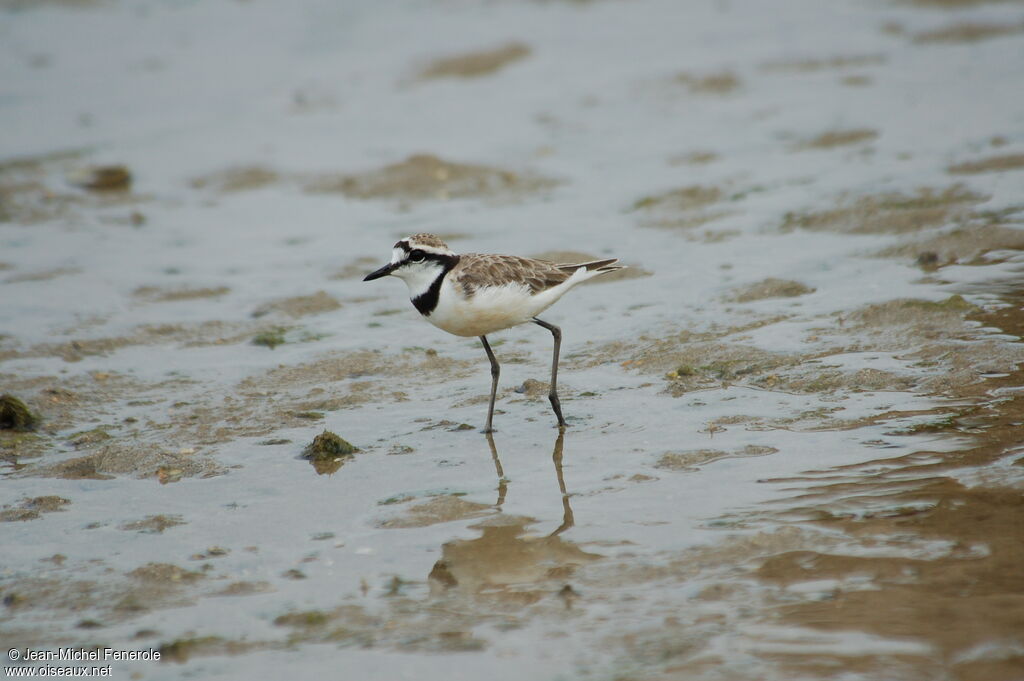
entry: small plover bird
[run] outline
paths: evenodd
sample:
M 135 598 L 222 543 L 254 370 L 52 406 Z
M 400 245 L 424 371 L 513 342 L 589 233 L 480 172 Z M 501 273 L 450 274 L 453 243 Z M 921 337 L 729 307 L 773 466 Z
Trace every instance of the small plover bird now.
M 480 338 L 491 365 L 492 382 L 488 414 L 484 432 L 493 432 L 492 423 L 500 367 L 485 336 L 527 322 L 535 323 L 552 332 L 554 343 L 549 398 L 561 429 L 566 426 L 557 393 L 557 375 L 561 337 L 560 328 L 536 317 L 574 286 L 599 275 L 625 268 L 615 258 L 572 264 L 561 264 L 515 256 L 492 254 L 456 254 L 436 235 L 420 233 L 398 241 L 393 248 L 391 262 L 364 277 L 368 281 L 391 275 L 403 279 L 408 286 L 412 304 L 430 323 L 454 335 Z

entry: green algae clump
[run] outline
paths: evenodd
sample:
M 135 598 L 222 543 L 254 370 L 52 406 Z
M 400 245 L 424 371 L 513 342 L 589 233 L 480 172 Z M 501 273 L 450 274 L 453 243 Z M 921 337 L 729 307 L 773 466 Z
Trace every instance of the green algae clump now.
M 277 346 L 285 343 L 285 333 L 289 330 L 285 327 L 274 327 L 256 335 L 252 340 L 252 344 L 266 347 L 273 349 Z
M 39 418 L 29 410 L 25 403 L 16 397 L 5 393 L 0 398 L 0 429 L 23 431 L 35 430 L 39 422 Z
M 325 429 L 320 435 L 316 436 L 311 444 L 307 445 L 302 456 L 309 461 L 318 475 L 329 475 L 338 471 L 346 460 L 352 456 L 359 449 L 339 436 Z
M 326 625 L 331 619 L 330 614 L 319 610 L 313 610 L 309 611 L 299 612 L 281 615 L 274 619 L 274 624 L 278 626 L 305 628 L 318 627 Z
M 316 436 L 311 444 L 306 447 L 303 454 L 304 458 L 316 461 L 351 455 L 359 449 L 331 431 L 324 430 L 320 435 Z

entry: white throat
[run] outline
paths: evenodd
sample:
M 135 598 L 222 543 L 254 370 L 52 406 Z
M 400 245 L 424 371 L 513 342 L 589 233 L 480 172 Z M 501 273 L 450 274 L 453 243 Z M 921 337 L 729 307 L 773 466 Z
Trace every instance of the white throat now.
M 393 272 L 392 275 L 403 279 L 408 287 L 411 300 L 427 293 L 431 286 L 439 276 L 443 275 L 443 266 L 433 262 L 426 262 L 416 264 L 410 263 Z

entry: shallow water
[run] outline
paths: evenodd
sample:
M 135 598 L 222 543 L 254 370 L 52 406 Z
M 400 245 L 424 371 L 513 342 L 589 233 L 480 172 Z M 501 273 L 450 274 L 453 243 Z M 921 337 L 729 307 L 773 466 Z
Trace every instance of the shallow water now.
M 1019 3 L 671 3 L 667 2 L 419 3 L 176 4 L 139 2 L 0 4 L 0 124 L 0 392 L 17 396 L 43 419 L 36 433 L 0 432 L 1 639 L 11 647 L 106 646 L 161 650 L 162 662 L 115 662 L 112 675 L 146 679 L 311 677 L 339 669 L 359 678 L 840 679 L 1022 679 L 1019 387 L 1024 140 L 1018 61 L 1024 35 Z M 503 367 L 493 442 L 481 435 L 490 377 L 478 340 L 449 337 L 419 319 L 399 281 L 360 281 L 386 259 L 397 237 L 436 231 L 457 251 L 619 257 L 632 270 L 574 291 L 544 316 L 564 329 L 560 390 L 569 428 L 560 438 L 545 397 L 550 334 L 532 326 L 491 338 Z M 316 469 L 300 454 L 326 428 L 360 449 Z M 124 177 L 89 170 L 115 164 L 130 171 L 130 186 L 104 190 L 84 186 Z

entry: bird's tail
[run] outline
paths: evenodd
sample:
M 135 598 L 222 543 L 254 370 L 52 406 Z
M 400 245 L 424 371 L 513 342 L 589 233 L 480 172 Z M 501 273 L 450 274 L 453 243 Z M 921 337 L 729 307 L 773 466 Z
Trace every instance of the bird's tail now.
M 626 266 L 617 264 L 618 258 L 611 258 L 609 259 L 599 260 L 581 263 L 569 264 L 558 264 L 557 269 L 571 273 L 578 271 L 582 268 L 589 272 L 593 272 L 597 274 L 612 272 L 626 268 Z

